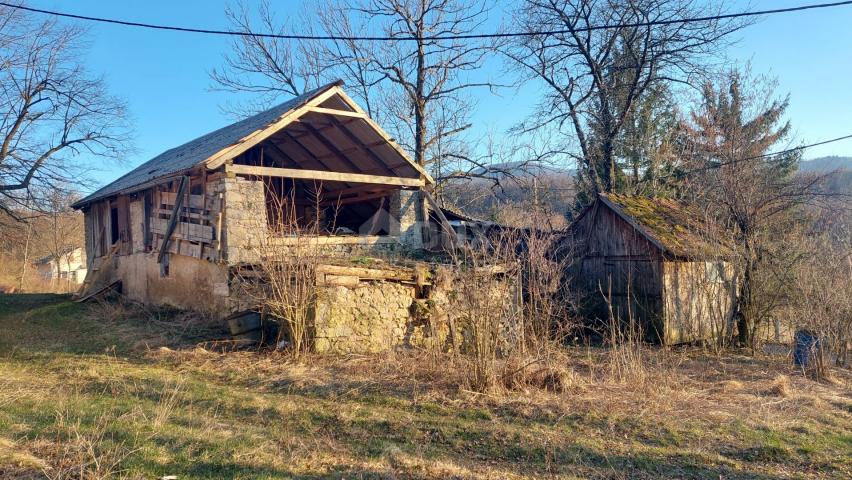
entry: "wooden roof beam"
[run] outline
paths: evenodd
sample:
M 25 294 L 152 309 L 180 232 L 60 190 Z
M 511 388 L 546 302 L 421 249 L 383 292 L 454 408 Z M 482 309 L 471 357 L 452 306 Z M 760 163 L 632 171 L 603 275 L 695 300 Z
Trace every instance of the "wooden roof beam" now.
M 259 167 L 234 164 L 225 166 L 226 172 L 230 172 L 235 174 L 276 177 L 311 180 L 386 185 L 413 187 L 422 187 L 426 184 L 423 178 L 410 178 L 368 175 L 364 174 L 333 172 L 328 171 L 266 167 Z
M 351 160 L 335 145 L 330 140 L 308 123 L 302 123 L 325 148 L 331 152 L 343 163 L 349 166 L 353 170 L 357 172 L 363 170 Z
M 337 116 L 359 118 L 366 118 L 366 114 L 360 112 L 343 110 L 321 107 L 317 107 L 308 108 L 309 112 L 329 115 L 333 116 Z
M 389 174 L 393 175 L 397 174 L 393 170 L 389 168 L 384 160 L 380 157 L 359 138 L 341 122 L 332 116 L 330 119 L 333 124 L 337 126 L 340 131 L 353 143 L 366 154 L 378 165 L 380 169 Z
M 285 131 L 284 135 L 295 145 L 310 159 L 312 159 L 321 165 L 325 168 L 329 170 L 335 170 L 328 165 L 323 159 L 316 155 L 301 142 L 297 138 L 293 137 L 290 133 Z

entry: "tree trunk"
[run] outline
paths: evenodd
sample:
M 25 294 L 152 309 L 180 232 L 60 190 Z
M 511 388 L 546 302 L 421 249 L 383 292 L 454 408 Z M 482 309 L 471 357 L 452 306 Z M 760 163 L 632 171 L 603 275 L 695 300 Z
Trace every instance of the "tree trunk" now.
M 752 346 L 753 342 L 752 327 L 753 319 L 750 318 L 751 314 L 751 297 L 753 269 L 750 259 L 743 272 L 737 300 L 737 304 L 735 316 L 737 328 L 737 342 L 740 347 Z

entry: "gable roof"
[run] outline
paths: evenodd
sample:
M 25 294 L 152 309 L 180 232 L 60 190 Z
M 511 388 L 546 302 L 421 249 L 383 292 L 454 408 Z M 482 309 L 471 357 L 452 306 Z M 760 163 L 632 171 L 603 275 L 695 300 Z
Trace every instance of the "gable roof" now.
M 71 245 L 64 245 L 60 250 L 59 257 L 67 256 L 75 253 L 79 250 L 85 256 L 85 252 L 82 251 L 82 247 Z M 49 254 L 34 261 L 33 264 L 36 265 L 44 265 L 57 260 L 57 255 Z
M 598 194 L 600 201 L 632 226 L 641 234 L 665 253 L 678 258 L 713 258 L 727 256 L 731 251 L 731 247 L 722 234 L 707 221 L 705 216 L 696 208 L 668 199 L 643 197 L 613 194 Z
M 346 97 L 340 89 L 342 82 L 338 80 L 302 94 L 274 107 L 199 137 L 184 144 L 166 151 L 139 166 L 105 186 L 73 204 L 73 208 L 80 208 L 92 202 L 118 194 L 137 191 L 164 178 L 171 177 L 203 164 L 212 169 L 218 167 L 226 160 L 239 154 L 246 148 L 282 129 L 288 124 L 287 119 L 294 120 L 308 111 L 305 107 L 326 98 L 324 94 L 339 93 L 355 113 L 362 114 L 373 129 L 377 130 L 398 153 L 418 172 L 431 182 L 431 178 L 420 166 L 415 164 L 405 152 L 382 132 L 379 126 L 370 120 L 356 104 Z

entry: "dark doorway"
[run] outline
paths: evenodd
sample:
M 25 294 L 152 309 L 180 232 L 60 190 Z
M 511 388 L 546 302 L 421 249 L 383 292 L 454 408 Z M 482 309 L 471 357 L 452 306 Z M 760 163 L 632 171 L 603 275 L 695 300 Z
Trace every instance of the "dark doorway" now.
M 111 207 L 110 212 L 111 241 L 111 244 L 115 244 L 119 239 L 118 209 L 115 207 Z

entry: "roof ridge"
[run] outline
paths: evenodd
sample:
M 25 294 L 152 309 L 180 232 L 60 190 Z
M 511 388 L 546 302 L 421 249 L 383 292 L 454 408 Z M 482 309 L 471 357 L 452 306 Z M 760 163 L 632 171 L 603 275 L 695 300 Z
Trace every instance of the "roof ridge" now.
M 120 192 L 126 189 L 185 171 L 202 163 L 211 155 L 228 146 L 239 143 L 248 134 L 267 127 L 289 112 L 300 107 L 311 99 L 333 87 L 343 85 L 342 80 L 338 79 L 296 96 L 269 108 L 198 136 L 186 142 L 163 151 L 73 204 L 72 208 L 80 208 L 95 201 Z M 196 160 L 180 162 L 179 161 L 191 157 Z M 228 137 L 219 142 L 215 142 L 218 137 Z M 234 132 L 229 138 L 228 132 Z

